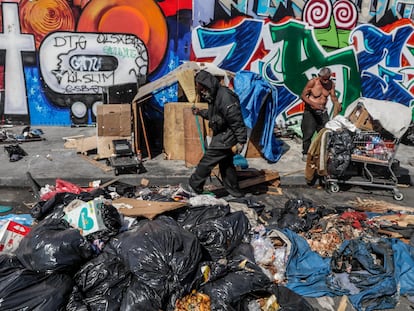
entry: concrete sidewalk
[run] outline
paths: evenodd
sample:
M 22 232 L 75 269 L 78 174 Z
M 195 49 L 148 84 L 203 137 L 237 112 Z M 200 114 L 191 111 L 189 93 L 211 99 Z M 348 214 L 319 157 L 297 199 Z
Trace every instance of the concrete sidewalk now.
M 96 135 L 96 127 L 55 127 L 42 126 L 31 128 L 43 130 L 42 141 L 24 142 L 19 145 L 28 154 L 20 160 L 15 162 L 10 162 L 8 154 L 5 150 L 0 155 L 1 164 L 0 171 L 0 187 L 22 187 L 31 186 L 26 173 L 31 172 L 32 177 L 42 186 L 48 184 L 53 186 L 58 178 L 86 187 L 91 181 L 99 180 L 104 183 L 115 178 L 131 184 L 139 184 L 143 178 L 148 179 L 151 185 L 176 185 L 187 180 L 194 168 L 187 168 L 184 161 L 174 160 L 165 160 L 162 154 L 151 159 L 145 158 L 143 164 L 147 172 L 139 174 L 122 174 L 115 176 L 114 171 L 106 171 L 86 160 L 73 149 L 64 148 L 64 137 L 68 137 L 81 135 L 88 137 Z M 306 185 L 304 177 L 304 168 L 305 164 L 301 159 L 301 142 L 293 139 L 283 139 L 285 152 L 277 163 L 269 163 L 263 158 L 248 158 L 249 167 L 258 170 L 265 169 L 279 172 L 281 186 L 294 185 Z M 400 144 L 396 157 L 400 162 L 400 171 L 402 183 L 412 184 L 414 173 L 414 147 Z M 24 127 L 20 125 L 4 129 L 11 133 L 20 134 Z M 3 147 L 14 143 L 3 143 Z M 100 161 L 103 165 L 106 161 Z

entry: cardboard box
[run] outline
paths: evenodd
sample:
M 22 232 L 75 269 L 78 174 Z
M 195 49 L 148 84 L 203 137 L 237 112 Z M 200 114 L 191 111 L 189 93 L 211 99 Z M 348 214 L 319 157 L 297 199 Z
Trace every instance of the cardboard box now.
M 27 235 L 31 228 L 20 224 L 16 222 L 9 220 L 1 227 L 0 232 L 0 253 L 10 253 L 8 254 L 14 253 L 23 237 Z
M 112 205 L 117 208 L 118 212 L 125 216 L 134 217 L 144 217 L 150 219 L 154 219 L 157 215 L 183 207 L 188 204 L 185 202 L 177 202 L 173 201 L 171 202 L 155 201 L 143 200 L 139 200 L 132 198 L 121 197 L 112 201 Z
M 82 235 L 85 236 L 98 231 L 106 229 L 102 216 L 102 209 L 104 204 L 104 200 L 100 198 L 96 198 L 96 199 L 86 202 L 80 200 L 76 200 L 70 205 L 64 208 L 65 214 L 64 219 L 73 227 L 79 229 Z
M 97 106 L 97 136 L 131 136 L 131 104 L 101 104 Z
M 373 130 L 373 126 L 371 117 L 365 107 L 359 105 L 358 104 L 349 116 L 349 120 L 358 128 L 362 130 L 372 131 Z

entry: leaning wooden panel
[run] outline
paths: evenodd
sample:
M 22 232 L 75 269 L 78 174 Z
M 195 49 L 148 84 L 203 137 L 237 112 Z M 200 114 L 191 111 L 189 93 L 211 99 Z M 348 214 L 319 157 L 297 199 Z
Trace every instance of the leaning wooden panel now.
M 191 108 L 193 104 L 185 102 L 176 102 L 174 103 L 169 103 L 165 104 L 164 109 L 163 143 L 164 151 L 167 159 L 172 160 L 185 160 L 184 130 L 183 113 L 183 108 Z M 203 109 L 207 109 L 207 104 L 203 103 L 195 103 L 196 107 Z
M 191 108 L 183 108 L 184 124 L 184 137 L 185 163 L 186 167 L 192 167 L 196 166 L 202 157 L 204 153 L 203 149 L 204 147 L 204 138 L 203 119 L 202 117 L 193 115 Z

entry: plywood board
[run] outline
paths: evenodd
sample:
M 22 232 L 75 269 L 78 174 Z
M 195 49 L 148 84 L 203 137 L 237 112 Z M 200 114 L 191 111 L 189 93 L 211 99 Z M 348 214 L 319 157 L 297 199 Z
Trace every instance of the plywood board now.
M 165 212 L 177 209 L 183 207 L 187 205 L 187 203 L 181 202 L 167 202 L 159 201 L 139 200 L 132 198 L 127 198 L 123 197 L 112 201 L 112 205 L 116 207 L 120 213 L 126 216 L 135 217 L 141 216 L 146 218 L 151 219 L 155 218 L 156 216 Z
M 202 141 L 204 141 L 203 117 L 193 115 L 191 108 L 183 108 L 184 124 L 184 139 L 185 159 L 185 163 L 186 167 L 193 167 L 197 165 L 202 157 L 204 153 L 203 148 Z
M 193 104 L 185 102 L 177 102 L 175 103 L 168 103 L 164 105 L 164 117 L 163 140 L 164 153 L 166 154 L 166 158 L 170 160 L 185 160 L 184 128 L 184 121 L 183 108 L 191 108 Z M 196 103 L 195 106 L 201 109 L 207 109 L 207 104 L 203 103 Z

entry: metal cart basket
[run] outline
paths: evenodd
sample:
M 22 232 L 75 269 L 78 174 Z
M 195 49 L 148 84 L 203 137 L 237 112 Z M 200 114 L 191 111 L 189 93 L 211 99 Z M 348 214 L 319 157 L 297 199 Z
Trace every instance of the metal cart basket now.
M 397 175 L 399 171 L 399 161 L 395 157 L 401 138 L 409 127 L 412 120 L 412 113 L 411 108 L 402 104 L 394 102 L 361 97 L 348 106 L 343 116 L 351 119 L 362 107 L 365 114 L 361 114 L 358 121 L 364 121 L 354 123 L 361 131 L 352 135 L 349 158 L 349 164 L 345 173 L 337 175 L 333 174 L 328 171 L 325 179 L 327 188 L 332 192 L 339 192 L 339 184 L 347 184 L 363 186 L 369 186 L 391 190 L 395 200 L 403 200 L 403 195 L 399 190 L 397 186 L 398 180 Z M 327 162 L 334 160 L 333 156 L 327 150 Z
M 385 189 L 392 191 L 395 200 L 403 200 L 403 195 L 398 189 L 398 180 L 397 176 L 399 167 L 399 162 L 395 159 L 395 155 L 398 148 L 399 142 L 399 138 L 387 139 L 377 132 L 373 131 L 364 131 L 354 135 L 352 139 L 352 148 L 350 151 L 350 158 L 349 165 L 346 172 L 340 176 L 333 176 L 329 170 L 325 180 L 329 190 L 334 193 L 339 191 L 339 184 L 348 184 L 362 186 L 368 186 Z M 328 152 L 328 162 L 333 160 L 334 155 Z

